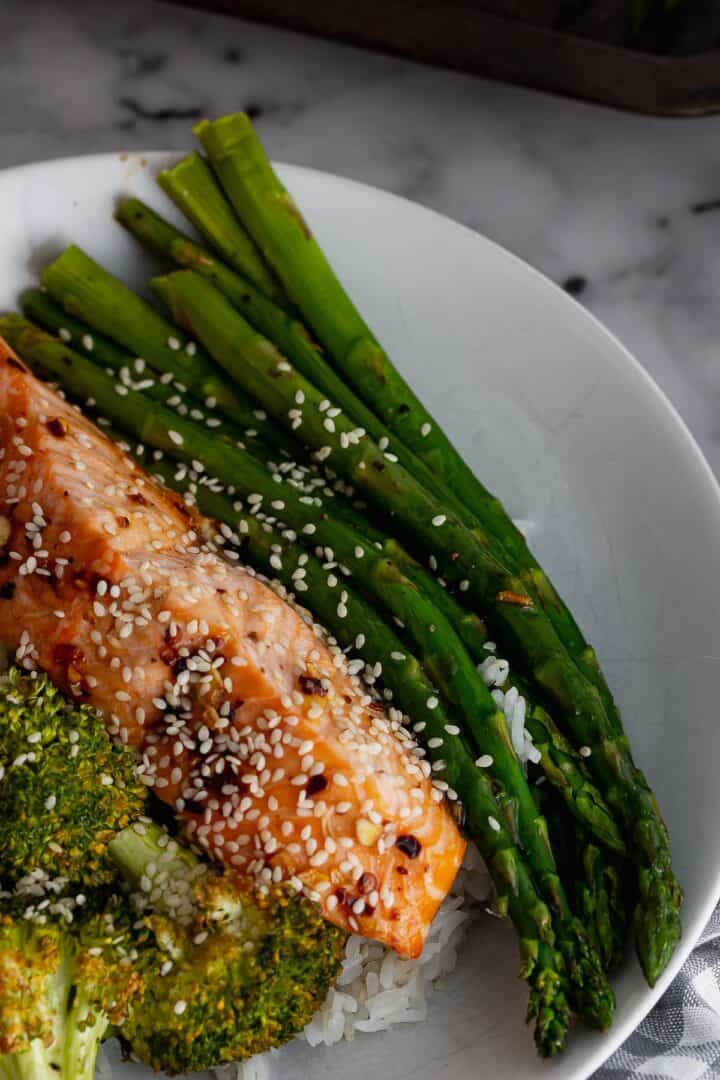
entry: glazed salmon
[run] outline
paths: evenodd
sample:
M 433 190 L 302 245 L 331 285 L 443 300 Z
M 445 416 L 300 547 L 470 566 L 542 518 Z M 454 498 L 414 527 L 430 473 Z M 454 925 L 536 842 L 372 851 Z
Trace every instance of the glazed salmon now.
M 295 609 L 249 571 L 200 541 L 204 525 L 179 499 L 156 484 L 92 424 L 31 374 L 2 342 L 0 362 L 0 638 L 26 667 L 38 666 L 69 694 L 99 709 L 111 733 L 136 749 L 144 782 L 177 812 L 190 839 L 217 859 L 263 881 L 288 880 L 322 904 L 327 919 L 411 956 L 418 955 L 431 919 L 451 885 L 463 858 L 465 843 L 398 717 L 391 717 L 346 668 L 344 660 Z

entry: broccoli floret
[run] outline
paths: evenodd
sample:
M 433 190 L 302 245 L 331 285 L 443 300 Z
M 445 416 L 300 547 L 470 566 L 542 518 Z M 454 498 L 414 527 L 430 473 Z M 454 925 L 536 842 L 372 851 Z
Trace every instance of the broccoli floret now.
M 63 897 L 65 914 L 48 917 L 42 900 L 24 909 L 17 894 L 4 897 L 0 925 L 0 1079 L 8 1080 L 93 1080 L 98 1048 L 109 1027 L 123 1022 L 132 999 L 142 993 L 143 979 L 133 964 L 133 914 L 124 901 L 114 902 L 105 912 L 90 912 L 74 918 L 71 906 L 80 911 L 71 896 Z
M 265 890 L 254 888 L 230 871 L 216 870 L 170 839 L 159 828 L 142 826 L 140 834 L 129 828 L 110 846 L 112 855 L 133 883 L 141 883 L 145 947 L 138 950 L 146 987 L 141 1008 L 132 1010 L 120 1031 L 137 1056 L 154 1069 L 174 1075 L 240 1060 L 288 1041 L 310 1021 L 340 971 L 346 934 L 324 921 L 319 908 L 281 884 Z
M 45 675 L 30 675 L 15 667 L 4 677 L 0 692 L 0 821 L 0 878 L 9 886 L 36 868 L 90 888 L 111 881 L 115 870 L 107 855 L 107 845 L 114 835 L 142 814 L 147 792 L 136 776 L 131 751 L 112 742 L 94 710 L 67 702 Z
M 0 876 L 14 887 L 4 906 L 24 904 L 23 917 L 7 914 L 7 948 L 0 942 L 0 1043 L 0 1078 L 45 1080 L 45 1066 L 56 1079 L 91 1077 L 98 1042 L 112 1022 L 136 1055 L 155 1069 L 176 1075 L 242 1059 L 287 1041 L 305 1027 L 340 971 L 346 934 L 324 921 L 319 908 L 282 885 L 258 891 L 233 872 L 217 870 L 145 817 L 145 790 L 135 776 L 130 752 L 112 744 L 99 717 L 91 710 L 66 703 L 45 678 L 12 671 L 0 699 L 0 759 L 6 771 L 0 774 L 0 818 L 11 825 L 0 836 Z M 83 914 L 67 927 L 67 890 L 83 888 Z M 105 898 L 111 890 L 122 895 L 114 904 Z

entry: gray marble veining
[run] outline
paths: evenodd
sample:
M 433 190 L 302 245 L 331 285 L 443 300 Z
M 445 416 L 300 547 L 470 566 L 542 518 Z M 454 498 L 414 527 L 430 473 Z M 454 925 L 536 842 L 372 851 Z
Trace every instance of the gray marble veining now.
M 626 343 L 675 402 L 717 472 L 720 461 L 720 118 L 677 120 L 636 117 L 229 19 L 144 0 L 112 5 L 90 1 L 0 0 L 0 38 L 4 46 L 0 73 L 0 167 L 67 154 L 119 148 L 182 148 L 189 144 L 189 126 L 195 118 L 243 107 L 252 110 L 263 138 L 275 158 L 341 173 L 410 197 L 482 231 L 568 287 Z

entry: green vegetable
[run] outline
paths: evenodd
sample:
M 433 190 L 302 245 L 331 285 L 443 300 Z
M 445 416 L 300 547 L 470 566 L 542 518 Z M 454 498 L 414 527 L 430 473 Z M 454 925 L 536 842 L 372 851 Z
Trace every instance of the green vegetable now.
M 604 969 L 609 972 L 615 969 L 624 958 L 629 919 L 630 898 L 627 880 L 627 864 L 616 855 L 597 844 L 579 823 L 570 819 L 556 792 L 545 784 L 534 789 L 538 804 L 547 819 L 551 839 L 563 879 L 568 885 L 574 905 L 603 963 Z
M 149 305 L 96 263 L 78 247 L 71 246 L 43 273 L 43 282 L 49 293 L 70 315 L 121 345 L 135 357 L 139 357 L 163 374 L 172 376 L 194 397 L 203 402 L 209 401 L 224 415 L 237 424 L 257 431 L 280 449 L 288 444 L 288 436 L 265 418 L 259 405 L 230 385 L 225 375 L 199 347 Z M 94 337 L 85 348 L 81 334 L 77 344 L 89 354 L 94 354 Z M 37 312 L 37 297 L 34 301 Z
M 61 1080 L 90 1080 L 97 1048 L 109 1025 L 123 1022 L 122 1035 L 145 1062 L 173 1074 L 208 1068 L 263 1051 L 292 1037 L 310 1020 L 340 970 L 346 934 L 324 922 L 320 909 L 282 886 L 263 893 L 248 886 L 231 871 L 218 872 L 146 819 L 129 824 L 110 797 L 114 790 L 133 793 L 132 818 L 144 808 L 144 788 L 134 776 L 130 750 L 113 746 L 100 718 L 89 709 L 64 704 L 45 676 L 29 676 L 14 668 L 0 697 L 9 704 L 0 729 L 2 760 L 12 781 L 13 800 L 4 806 L 3 831 L 18 835 L 13 851 L 26 856 L 14 892 L 3 894 L 0 921 L 0 1053 L 0 1074 L 20 1080 L 46 1080 L 38 1061 Z M 112 890 L 94 888 L 99 875 L 87 872 L 79 852 L 87 851 L 88 866 L 113 867 Z M 62 862 L 69 875 L 58 878 L 45 846 L 74 853 L 74 863 Z M 35 760 L 18 760 L 17 748 L 37 747 Z M 90 885 L 86 896 L 64 894 L 74 884 Z M 43 830 L 29 828 L 28 814 L 37 809 Z M 129 892 L 127 899 L 110 899 L 122 883 Z M 28 744 L 27 737 L 40 729 L 44 739 Z M 87 838 L 90 824 L 95 830 L 94 844 Z M 20 833 L 29 837 L 20 850 Z
M 0 877 L 5 888 L 0 897 L 0 1075 L 13 1080 L 92 1080 L 97 1050 L 110 1025 L 119 1023 L 142 988 L 142 979 L 129 959 L 132 918 L 124 902 L 107 901 L 105 891 L 116 882 L 117 870 L 108 850 L 111 840 L 143 811 L 146 792 L 136 776 L 130 751 L 113 745 L 94 710 L 68 704 L 44 675 L 29 674 L 14 666 L 0 683 Z
M 151 249 L 183 267 L 194 270 L 214 283 L 227 297 L 240 314 L 279 349 L 304 376 L 336 406 L 393 454 L 417 477 L 432 487 L 435 482 L 432 474 L 424 463 L 406 448 L 353 392 L 327 361 L 302 324 L 208 252 L 194 243 L 139 200 L 126 198 L 117 206 L 116 219 Z M 448 498 L 456 511 L 467 518 L 463 504 L 448 493 Z M 186 163 L 182 162 L 174 169 L 160 175 L 166 185 L 177 169 L 183 170 Z M 210 208 L 203 206 L 203 212 L 210 213 Z
M 174 167 L 159 174 L 158 182 L 192 223 L 210 242 L 225 259 L 263 294 L 281 304 L 287 305 L 288 301 L 278 280 L 270 270 L 245 230 L 226 201 L 211 171 L 202 157 L 194 152 Z
M 483 486 L 384 351 L 337 278 L 294 201 L 275 174 L 246 114 L 234 114 L 212 122 L 202 121 L 195 129 L 229 200 L 341 376 L 399 438 L 487 529 L 490 551 L 510 569 L 516 569 L 527 591 L 539 598 L 560 639 L 587 678 L 598 688 L 618 734 L 621 730 L 619 717 L 595 656 L 568 609 L 529 550 L 526 543 L 499 500 Z
M 37 902 L 30 913 L 15 901 L 4 899 L 0 905 L 0 1079 L 11 1080 L 93 1080 L 97 1052 L 111 1025 L 120 1024 L 143 992 L 144 981 L 130 960 L 132 934 L 130 913 L 123 902 L 109 905 L 107 910 L 74 917 L 70 924 L 64 916 L 40 913 Z M 65 897 L 68 908 L 73 898 Z
M 110 742 L 93 709 L 69 704 L 45 676 L 31 677 L 15 667 L 0 682 L 0 822 L 0 880 L 10 887 L 33 870 L 89 888 L 111 881 L 116 871 L 107 856 L 107 845 L 112 837 L 140 815 L 145 802 L 145 789 L 135 777 L 133 762 L 128 752 Z M 107 776 L 113 783 L 98 783 L 99 776 Z
M 134 886 L 146 879 L 147 905 L 141 907 L 144 927 L 138 947 L 145 984 L 141 1007 L 133 1009 L 121 1028 L 121 1035 L 140 1059 L 156 1070 L 176 1075 L 241 1060 L 285 1042 L 300 1032 L 319 1008 L 341 969 L 346 933 L 324 921 L 319 907 L 298 895 L 288 886 L 273 886 L 266 890 L 253 889 L 238 874 L 211 869 L 187 848 L 179 848 L 158 825 L 126 829 L 111 845 L 111 853 L 123 875 Z M 165 874 L 171 876 L 174 904 L 168 904 Z

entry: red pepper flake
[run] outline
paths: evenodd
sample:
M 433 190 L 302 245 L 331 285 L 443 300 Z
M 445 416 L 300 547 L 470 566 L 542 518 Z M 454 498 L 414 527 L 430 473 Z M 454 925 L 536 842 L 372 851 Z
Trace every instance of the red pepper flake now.
M 56 663 L 67 668 L 76 667 L 85 660 L 85 656 L 82 650 L 75 644 L 68 642 L 64 642 L 56 645 L 53 651 L 53 658 Z
M 9 580 L 0 585 L 0 599 L 12 599 L 16 589 L 16 582 Z
M 361 876 L 358 882 L 359 891 L 364 894 L 370 893 L 377 888 L 377 878 L 372 872 L 364 872 Z
M 116 522 L 120 528 L 126 528 L 130 526 L 130 521 L 128 517 L 124 515 L 116 515 Z
M 62 438 L 66 436 L 68 430 L 67 425 L 63 419 L 59 417 L 52 417 L 47 421 L 46 426 L 52 435 L 58 438 Z
M 522 607 L 533 607 L 533 602 L 532 598 L 525 594 L 520 594 L 507 590 L 501 590 L 495 598 L 502 603 L 508 603 Z
M 411 859 L 417 858 L 421 850 L 421 843 L 413 834 L 404 834 L 397 837 L 395 845 L 401 852 Z
M 401 875 L 406 876 L 408 875 L 408 869 L 405 867 L 398 864 L 395 868 L 396 872 Z
M 309 778 L 306 788 L 306 796 L 311 797 L 323 791 L 328 785 L 328 781 L 326 777 L 321 774 L 318 774 Z
M 322 696 L 327 694 L 327 690 L 320 679 L 312 676 L 301 674 L 298 679 L 299 685 L 302 692 L 308 695 L 318 695 Z
M 148 501 L 142 493 L 138 492 L 134 492 L 129 495 L 129 500 L 139 505 L 144 506 L 148 505 Z

